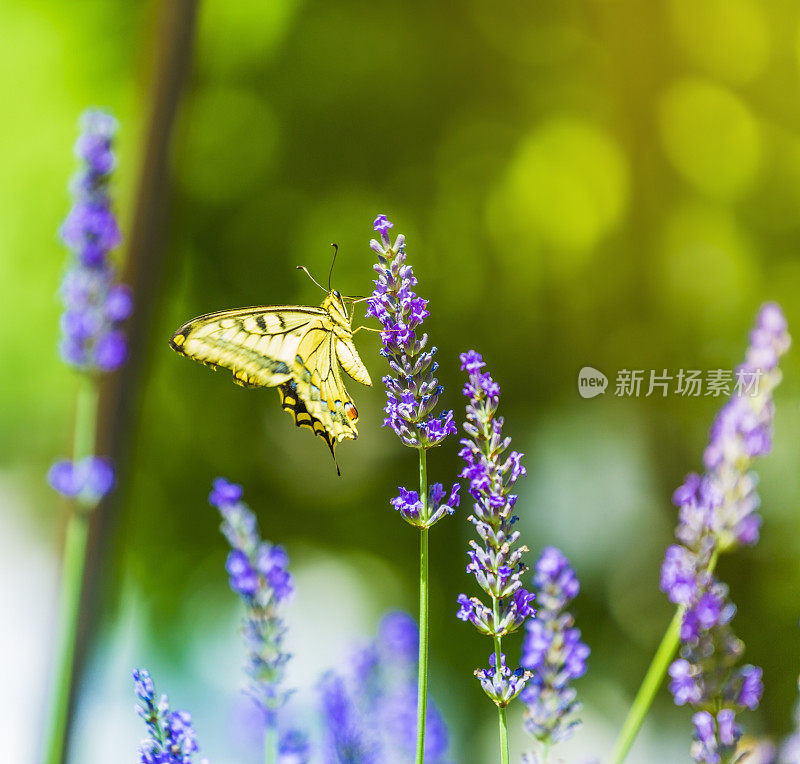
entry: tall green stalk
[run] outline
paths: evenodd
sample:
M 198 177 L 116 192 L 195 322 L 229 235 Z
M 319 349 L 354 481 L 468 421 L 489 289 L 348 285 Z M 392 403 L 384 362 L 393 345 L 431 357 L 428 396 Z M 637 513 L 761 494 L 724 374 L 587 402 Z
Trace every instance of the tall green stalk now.
M 266 727 L 264 739 L 264 760 L 265 764 L 277 764 L 279 755 L 279 738 L 276 724 L 270 722 Z
M 429 569 L 428 528 L 420 528 L 420 566 L 419 589 L 419 636 L 417 734 L 416 764 L 423 764 L 425 747 L 425 731 L 427 708 L 427 686 L 429 631 Z M 420 447 L 419 455 L 420 490 L 419 494 L 422 505 L 422 521 L 428 521 L 428 513 L 427 494 L 428 496 L 426 450 Z
M 639 689 L 626 719 L 621 729 L 614 748 L 611 759 L 612 764 L 621 764 L 627 755 L 640 729 L 678 647 L 680 630 L 684 609 L 678 608 L 664 635 Z
M 611 764 L 622 764 L 631 748 L 666 674 L 680 643 L 680 630 L 685 608 L 679 607 L 673 617 L 652 660 L 616 741 L 610 760 Z M 718 549 L 715 549 L 709 562 L 708 573 L 713 573 L 718 559 Z
M 69 715 L 74 665 L 74 657 L 87 545 L 89 517 L 94 505 L 76 500 L 70 503 L 66 534 L 62 573 L 53 686 L 45 738 L 45 764 L 60 764 L 64 761 L 66 728 Z M 98 399 L 98 391 L 95 381 L 86 375 L 80 375 L 78 388 L 73 451 L 73 458 L 76 462 L 94 454 Z
M 498 706 L 499 741 L 500 745 L 500 757 L 502 764 L 508 764 L 509 758 L 508 731 L 505 706 Z M 495 658 L 495 670 L 500 672 L 502 651 L 501 637 L 497 635 L 494 636 Z M 495 624 L 499 622 L 499 603 L 498 598 L 492 597 L 493 606 L 494 622 Z

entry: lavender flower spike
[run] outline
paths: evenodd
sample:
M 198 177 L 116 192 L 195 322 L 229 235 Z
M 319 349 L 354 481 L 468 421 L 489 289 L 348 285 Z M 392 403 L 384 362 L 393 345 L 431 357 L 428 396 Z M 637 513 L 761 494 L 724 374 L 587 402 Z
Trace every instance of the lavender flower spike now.
M 479 354 L 472 350 L 461 355 L 462 369 L 467 371 L 469 378 L 463 392 L 469 398 L 464 429 L 470 437 L 462 440 L 460 455 L 466 463 L 460 476 L 469 480 L 469 492 L 473 500 L 474 514 L 468 518 L 474 525 L 481 543 L 471 540 L 467 573 L 473 573 L 479 585 L 492 601 L 492 608 L 483 604 L 480 599 L 459 595 L 458 619 L 472 622 L 480 632 L 494 638 L 497 646 L 501 637 L 517 630 L 534 611 L 531 604 L 535 596 L 523 587 L 521 577 L 526 569 L 521 557 L 529 550 L 526 546 L 517 546 L 520 534 L 512 528 L 517 518 L 511 514 L 518 496 L 510 493 L 518 478 L 525 475 L 521 452 L 508 451 L 511 439 L 502 435 L 503 419 L 496 416 L 500 390 L 489 374 L 480 371 L 486 365 Z M 483 688 L 499 707 L 504 708 L 523 688 L 530 673 L 515 674 L 505 667 L 500 651 L 496 648 L 494 662 L 491 668 L 478 673 Z
M 347 673 L 328 672 L 320 682 L 321 710 L 327 749 L 326 760 L 333 764 L 344 762 L 403 764 L 413 760 L 416 738 L 417 689 L 416 684 L 418 638 L 417 625 L 413 618 L 399 610 L 385 614 L 379 626 L 378 637 L 353 653 Z M 427 707 L 424 759 L 427 764 L 443 764 L 448 761 L 448 734 L 446 723 L 432 701 Z
M 242 487 L 218 477 L 214 482 L 209 502 L 220 510 L 222 518 L 221 529 L 231 546 L 226 565 L 232 590 L 241 597 L 246 609 L 242 631 L 248 654 L 246 671 L 250 678 L 248 691 L 264 714 L 267 725 L 274 728 L 276 724 L 276 715 L 291 694 L 283 688 L 286 663 L 290 656 L 284 651 L 283 640 L 286 629 L 281 613 L 282 606 L 293 593 L 292 578 L 288 571 L 288 556 L 282 547 L 273 545 L 260 538 L 256 517 L 242 500 Z
M 378 263 L 373 267 L 378 275 L 373 293 L 368 302 L 367 316 L 376 317 L 381 325 L 381 354 L 387 358 L 392 374 L 382 377 L 388 394 L 383 425 L 391 427 L 404 445 L 423 451 L 440 445 L 448 435 L 457 433 L 452 411 L 434 414 L 442 388 L 434 375 L 439 365 L 432 360 L 437 348 L 427 349 L 429 335 L 420 332 L 424 320 L 429 314 L 426 300 L 416 295 L 413 289 L 417 282 L 411 266 L 406 263 L 405 238 L 401 233 L 392 244 L 388 231 L 394 225 L 383 215 L 378 215 L 373 228 L 380 233 L 381 241 L 373 240 L 369 244 L 378 257 Z M 430 528 L 447 514 L 452 514 L 459 503 L 459 484 L 454 484 L 445 501 L 447 493 L 441 484 L 435 482 L 422 497 L 418 492 L 400 488 L 398 497 L 391 500 L 391 504 L 409 524 L 422 528 Z
M 762 692 L 761 669 L 749 664 L 736 668 L 745 647 L 729 626 L 736 608 L 729 600 L 728 588 L 713 576 L 718 554 L 758 542 L 761 518 L 755 513 L 760 502 L 755 491 L 757 476 L 750 469 L 754 459 L 769 452 L 771 448 L 774 407 L 772 393 L 782 377 L 777 363 L 790 344 L 786 320 L 777 304 L 764 304 L 758 315 L 744 363 L 737 369 L 737 393 L 724 405 L 714 422 L 704 457 L 706 471 L 702 476 L 692 473 L 676 491 L 672 499 L 679 508 L 678 542 L 667 550 L 661 573 L 661 588 L 682 613 L 680 628 L 680 657 L 669 666 L 670 688 L 678 706 L 687 703 L 699 710 L 694 716 L 695 734 L 691 752 L 696 761 L 714 764 L 735 752 L 742 730 L 735 722 L 736 713 L 746 708 L 756 709 Z
M 60 289 L 64 310 L 61 319 L 60 354 L 65 363 L 90 376 L 112 371 L 121 365 L 127 357 L 127 342 L 120 325 L 132 312 L 133 305 L 130 289 L 116 281 L 116 270 L 109 258 L 109 252 L 120 243 L 121 238 L 108 193 L 108 182 L 116 161 L 111 147 L 117 124 L 112 115 L 96 110 L 87 110 L 82 117 L 83 131 L 74 149 L 83 167 L 73 181 L 74 204 L 61 229 L 61 239 L 72 252 Z M 76 498 L 83 507 L 92 508 L 113 488 L 114 474 L 112 463 L 88 454 L 74 454 L 74 461 L 62 460 L 52 466 L 48 481 L 56 491 L 69 498 Z
M 92 373 L 113 371 L 126 360 L 128 343 L 119 325 L 132 313 L 133 303 L 129 288 L 116 282 L 116 270 L 108 255 L 122 240 L 112 208 L 107 186 L 116 161 L 111 146 L 117 126 L 116 120 L 109 114 L 98 110 L 88 110 L 82 117 L 83 132 L 74 149 L 84 165 L 73 183 L 74 204 L 61 229 L 61 238 L 73 254 L 61 286 L 61 294 L 65 309 L 61 320 L 62 336 L 60 349 L 63 360 L 80 371 Z
M 199 750 L 190 714 L 184 711 L 171 711 L 166 694 L 156 699 L 155 688 L 149 673 L 143 669 L 133 671 L 135 691 L 138 700 L 137 711 L 147 726 L 148 737 L 140 746 L 138 752 L 139 764 L 191 764 L 195 761 L 194 754 Z M 204 758 L 199 764 L 209 764 Z
M 579 582 L 567 559 L 560 550 L 554 547 L 546 547 L 535 565 L 534 585 L 538 606 L 536 618 L 528 621 L 521 665 L 532 672 L 533 676 L 519 698 L 526 704 L 525 729 L 546 746 L 568 739 L 580 722 L 574 716 L 580 709 L 575 690 L 569 683 L 585 673 L 589 648 L 580 641 L 580 631 L 573 626 L 574 620 L 565 608 L 579 592 Z

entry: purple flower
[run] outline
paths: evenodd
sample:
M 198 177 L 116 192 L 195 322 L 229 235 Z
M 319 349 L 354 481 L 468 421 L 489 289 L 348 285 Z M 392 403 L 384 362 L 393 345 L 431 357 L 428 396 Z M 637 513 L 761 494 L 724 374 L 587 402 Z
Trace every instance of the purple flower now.
M 242 486 L 229 482 L 224 478 L 220 477 L 213 481 L 212 490 L 209 496 L 209 503 L 221 510 L 225 507 L 235 505 L 241 501 L 243 494 Z
M 754 459 L 770 451 L 774 413 L 772 393 L 782 377 L 777 363 L 790 344 L 786 321 L 778 305 L 766 303 L 759 312 L 744 362 L 738 369 L 735 393 L 719 412 L 713 424 L 704 457 L 705 474 L 690 473 L 672 497 L 679 510 L 679 524 L 675 532 L 679 543 L 668 548 L 661 572 L 661 589 L 684 611 L 680 627 L 681 655 L 670 667 L 670 687 L 677 705 L 688 703 L 702 710 L 694 715 L 695 737 L 691 752 L 696 761 L 713 762 L 727 760 L 741 734 L 735 723 L 735 714 L 747 708 L 756 709 L 762 692 L 761 669 L 749 665 L 735 668 L 745 648 L 729 626 L 735 612 L 726 586 L 715 579 L 713 572 L 718 554 L 757 542 L 761 520 L 756 511 L 760 502 L 755 490 L 757 478 L 750 468 Z M 716 718 L 707 712 L 708 707 L 717 710 Z
M 363 722 L 356 706 L 356 699 L 349 691 L 344 679 L 333 672 L 329 672 L 323 676 L 319 684 L 323 724 L 326 732 L 326 740 L 327 754 L 324 760 L 330 764 L 342 762 L 363 762 L 367 764 L 377 763 L 379 760 L 376 755 L 375 745 L 370 739 L 370 731 Z
M 418 634 L 416 622 L 405 613 L 394 611 L 384 615 L 378 629 L 378 638 L 355 652 L 345 670 L 326 673 L 319 685 L 323 726 L 326 748 L 324 760 L 333 764 L 344 762 L 379 762 L 412 760 L 415 751 L 416 733 L 417 694 L 416 681 Z M 431 764 L 443 764 L 447 760 L 448 738 L 447 727 L 434 703 L 429 699 L 426 722 L 425 761 Z
M 94 350 L 94 363 L 97 369 L 101 371 L 112 371 L 121 365 L 127 359 L 127 339 L 122 331 L 115 330 L 97 337 Z
M 145 670 L 134 670 L 133 675 L 135 693 L 138 701 L 137 712 L 146 724 L 149 737 L 142 742 L 138 750 L 139 764 L 191 764 L 195 761 L 194 754 L 199 750 L 190 714 L 184 711 L 171 711 L 166 694 L 156 699 L 154 686 L 149 673 Z
M 133 300 L 130 288 L 123 284 L 115 284 L 109 291 L 105 301 L 104 310 L 106 318 L 112 321 L 118 322 L 123 321 L 129 317 L 133 310 Z
M 370 246 L 379 258 L 374 268 L 378 275 L 373 293 L 368 302 L 367 316 L 375 317 L 381 325 L 382 355 L 387 358 L 391 374 L 382 377 L 387 395 L 383 425 L 391 427 L 404 445 L 423 451 L 439 445 L 456 430 L 452 411 L 434 414 L 442 389 L 434 375 L 439 365 L 432 360 L 437 348 L 428 349 L 428 334 L 420 333 L 425 318 L 429 315 L 426 300 L 417 296 L 413 289 L 417 282 L 411 266 L 406 263 L 405 240 L 401 234 L 391 243 L 388 230 L 394 226 L 383 214 L 374 221 L 374 229 L 381 235 L 381 241 L 372 240 Z M 440 504 L 441 495 L 433 502 L 403 488 L 391 503 L 408 523 L 421 528 L 429 528 L 458 506 L 457 491 L 455 485 L 447 504 Z
M 130 289 L 115 282 L 116 270 L 109 258 L 109 252 L 120 244 L 121 236 L 107 190 L 110 174 L 115 164 L 112 145 L 117 123 L 109 114 L 91 109 L 82 116 L 83 132 L 76 143 L 76 153 L 83 163 L 81 171 L 72 184 L 74 204 L 61 229 L 61 239 L 73 253 L 61 286 L 61 293 L 65 308 L 61 323 L 60 351 L 64 361 L 79 370 L 89 372 L 109 372 L 121 366 L 127 358 L 127 340 L 119 325 L 132 313 L 133 304 Z
M 78 462 L 63 460 L 55 463 L 51 468 L 48 474 L 48 480 L 50 484 L 56 491 L 69 498 L 76 498 L 86 506 L 94 506 L 106 495 L 112 490 L 115 480 L 114 470 L 111 461 L 105 458 L 90 456 Z
M 580 639 L 580 631 L 574 627 L 573 616 L 564 610 L 579 592 L 579 582 L 567 559 L 560 550 L 554 547 L 546 547 L 536 564 L 533 578 L 538 607 L 536 617 L 527 622 L 521 665 L 532 672 L 532 677 L 519 698 L 527 705 L 525 717 L 525 729 L 544 744 L 549 745 L 568 738 L 580 722 L 575 718 L 581 707 L 569 682 L 585 674 L 589 649 Z
M 501 653 L 499 670 L 498 671 L 496 653 L 491 653 L 489 659 L 489 669 L 476 669 L 474 673 L 479 680 L 486 695 L 490 698 L 500 707 L 505 707 L 522 692 L 526 684 L 532 677 L 532 672 L 521 669 L 512 672 L 505 664 L 505 655 Z
M 393 506 L 407 521 L 414 521 L 418 519 L 422 510 L 422 503 L 419 498 L 419 493 L 415 491 L 410 491 L 402 487 L 398 487 L 399 495 L 389 501 Z
M 691 748 L 691 755 L 695 761 L 710 764 L 719 764 L 722 760 L 729 761 L 731 755 L 735 753 L 738 742 L 741 736 L 741 730 L 734 722 L 734 712 L 729 709 L 722 709 L 717 714 L 716 718 L 707 711 L 698 712 L 692 718 L 695 728 L 694 741 Z
M 702 691 L 696 680 L 695 674 L 696 670 L 687 660 L 680 659 L 673 662 L 669 669 L 669 673 L 672 680 L 670 684 L 670 690 L 673 694 L 676 705 L 682 705 L 690 703 L 695 705 L 699 703 L 702 697 Z
M 696 558 L 690 551 L 680 545 L 673 545 L 667 549 L 661 572 L 661 588 L 674 604 L 687 605 L 691 603 L 696 595 L 698 587 L 697 581 Z
M 739 546 L 756 543 L 758 539 L 758 520 L 753 519 L 759 503 L 755 491 L 756 479 L 748 470 L 753 459 L 767 453 L 771 447 L 774 412 L 772 393 L 782 376 L 777 364 L 780 356 L 787 351 L 790 343 L 786 322 L 780 309 L 776 304 L 768 303 L 759 312 L 744 362 L 736 372 L 740 379 L 758 371 L 757 385 L 746 387 L 744 383 L 739 386 L 739 394 L 732 397 L 719 413 L 711 429 L 709 444 L 704 455 L 707 477 L 719 499 L 709 518 L 710 531 L 723 551 Z
M 385 214 L 381 214 L 376 217 L 373 226 L 375 231 L 379 232 L 383 238 L 388 238 L 389 229 L 393 228 L 393 223 L 390 222 Z
M 419 644 L 419 637 L 417 625 L 413 618 L 403 611 L 391 611 L 383 617 L 379 626 L 378 641 L 385 650 L 389 656 L 394 656 L 394 660 L 403 660 L 407 662 L 416 662 Z
M 763 692 L 762 673 L 762 668 L 750 665 L 745 665 L 739 672 L 741 683 L 737 699 L 738 704 L 753 710 L 758 707 Z
M 479 354 L 471 350 L 461 355 L 462 368 L 470 375 L 463 391 L 469 399 L 464 429 L 469 437 L 461 440 L 462 448 L 459 453 L 466 464 L 459 476 L 469 481 L 468 491 L 473 501 L 474 514 L 468 517 L 475 527 L 480 542 L 471 539 L 467 572 L 474 575 L 478 584 L 492 600 L 492 609 L 477 599 L 459 595 L 457 618 L 471 622 L 483 634 L 499 638 L 518 629 L 534 611 L 531 605 L 534 596 L 522 586 L 521 576 L 527 570 L 521 558 L 528 550 L 526 546 L 517 546 L 520 534 L 512 529 L 515 519 L 512 513 L 517 497 L 510 492 L 518 479 L 526 474 L 521 462 L 522 454 L 515 451 L 507 452 L 511 440 L 502 436 L 503 419 L 495 416 L 499 400 L 499 387 L 488 374 L 480 372 L 485 364 Z M 505 668 L 492 674 L 489 683 L 485 672 L 479 675 L 484 689 L 503 680 Z M 496 702 L 505 695 L 506 688 L 499 694 L 493 690 L 490 696 Z M 520 691 L 526 680 L 521 678 L 513 683 Z
M 208 502 L 218 508 L 222 517 L 221 529 L 231 547 L 226 563 L 231 589 L 241 597 L 246 609 L 242 632 L 248 655 L 246 671 L 250 678 L 248 691 L 262 711 L 268 725 L 275 726 L 277 713 L 291 694 L 283 688 L 285 665 L 290 656 L 284 651 L 283 642 L 286 629 L 281 613 L 281 605 L 293 594 L 293 582 L 288 569 L 289 559 L 284 549 L 261 539 L 256 517 L 242 500 L 242 487 L 223 478 L 216 478 Z
M 280 738 L 278 756 L 278 764 L 307 764 L 311 758 L 311 747 L 307 735 L 299 730 L 292 729 L 283 733 Z

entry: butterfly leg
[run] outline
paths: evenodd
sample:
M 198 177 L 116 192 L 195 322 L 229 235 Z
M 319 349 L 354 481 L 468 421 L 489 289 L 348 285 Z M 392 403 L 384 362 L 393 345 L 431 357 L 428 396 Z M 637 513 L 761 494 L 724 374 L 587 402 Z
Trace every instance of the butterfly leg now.
M 365 326 L 362 325 L 353 330 L 352 335 L 354 335 L 359 331 L 363 329 L 364 330 L 373 332 L 380 333 L 385 330 L 381 329 L 377 329 Z

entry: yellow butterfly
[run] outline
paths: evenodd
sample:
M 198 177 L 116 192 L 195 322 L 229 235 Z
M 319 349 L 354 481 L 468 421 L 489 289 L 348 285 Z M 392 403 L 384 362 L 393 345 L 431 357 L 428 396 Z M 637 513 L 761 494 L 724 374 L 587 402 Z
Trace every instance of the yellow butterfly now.
M 358 299 L 343 296 L 336 290 L 330 290 L 330 276 L 327 295 L 319 307 L 303 306 L 267 306 L 218 311 L 188 321 L 173 334 L 169 344 L 176 352 L 216 369 L 220 367 L 231 369 L 234 383 L 247 387 L 278 387 L 282 408 L 290 413 L 298 427 L 307 427 L 327 443 L 336 464 L 335 445 L 343 440 L 357 438 L 358 412 L 342 381 L 339 366 L 356 381 L 371 387 L 371 378 L 354 345 L 353 336 L 362 326 L 353 331 L 345 301 Z M 299 266 L 319 285 L 304 267 Z

